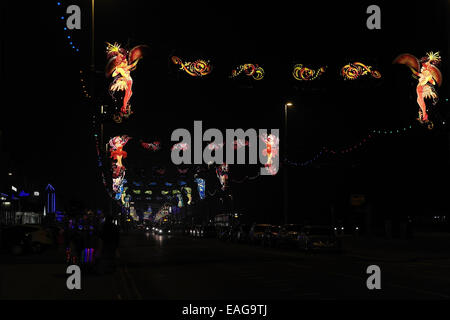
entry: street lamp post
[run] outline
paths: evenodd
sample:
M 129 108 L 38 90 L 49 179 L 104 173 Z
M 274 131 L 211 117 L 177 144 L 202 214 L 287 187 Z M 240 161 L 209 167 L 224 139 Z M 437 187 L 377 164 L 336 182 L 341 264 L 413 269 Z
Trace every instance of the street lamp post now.
M 283 161 L 284 165 L 284 171 L 283 169 L 284 175 L 283 179 L 284 187 L 283 189 L 284 193 L 284 206 L 283 210 L 284 214 L 284 223 L 287 224 L 288 222 L 288 176 L 287 167 L 288 145 L 288 138 L 287 140 L 288 132 L 288 107 L 292 107 L 294 106 L 292 102 L 286 102 L 284 106 L 284 111 L 285 115 L 284 120 L 284 153 L 283 151 L 284 157 Z

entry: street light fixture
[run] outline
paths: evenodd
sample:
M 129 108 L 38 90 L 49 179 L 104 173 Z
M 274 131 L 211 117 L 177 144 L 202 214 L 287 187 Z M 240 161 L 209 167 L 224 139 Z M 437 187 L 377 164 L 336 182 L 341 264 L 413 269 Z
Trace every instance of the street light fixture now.
M 284 157 L 283 161 L 284 165 L 284 180 L 283 178 L 284 185 L 284 189 L 283 187 L 284 193 L 284 223 L 287 224 L 288 220 L 288 181 L 287 166 L 287 162 L 286 164 L 288 154 L 287 153 L 288 147 L 287 143 L 288 139 L 287 140 L 288 130 L 288 108 L 290 107 L 294 107 L 294 105 L 291 101 L 287 101 L 284 106 L 285 117 L 284 130 Z

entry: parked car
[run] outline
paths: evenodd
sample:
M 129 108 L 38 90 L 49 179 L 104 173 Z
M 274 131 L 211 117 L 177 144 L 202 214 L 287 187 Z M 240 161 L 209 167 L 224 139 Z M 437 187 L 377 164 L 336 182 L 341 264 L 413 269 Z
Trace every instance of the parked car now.
M 247 224 L 241 224 L 236 228 L 232 234 L 232 241 L 238 243 L 247 243 L 249 240 L 249 233 L 251 229 L 251 226 Z
M 200 226 L 197 230 L 197 237 L 208 238 L 212 238 L 216 237 L 216 231 L 214 226 L 208 225 L 206 226 Z
M 50 237 L 52 244 L 59 244 L 57 243 L 61 241 L 60 238 L 62 233 L 63 234 L 65 229 L 59 226 L 53 225 L 45 228 L 45 229 L 47 233 L 48 237 Z
M 172 226 L 172 233 L 177 234 L 181 234 L 181 235 L 185 233 L 186 226 L 182 223 L 178 223 L 180 222 L 176 223 Z
M 172 226 L 170 225 L 162 225 L 160 228 L 160 230 L 158 234 L 160 234 L 171 235 L 173 231 L 172 230 Z
M 136 225 L 136 229 L 139 230 L 145 230 L 145 228 L 143 224 L 141 223 L 137 223 Z
M 198 226 L 196 225 L 192 225 L 191 227 L 190 234 L 191 236 L 196 237 L 197 235 L 198 230 L 197 232 Z
M 220 227 L 216 229 L 217 231 L 216 230 L 217 237 L 218 239 L 223 241 L 227 241 L 231 239 L 231 231 L 232 231 L 231 227 Z
M 324 250 L 336 250 L 341 249 L 341 243 L 336 235 L 333 227 L 329 226 L 315 225 L 303 227 L 298 237 L 298 247 L 302 250 L 315 250 L 319 249 Z
M 277 235 L 275 235 L 277 236 L 272 238 L 272 245 L 279 246 L 295 246 L 297 245 L 298 237 L 299 233 L 301 232 L 302 226 L 298 224 L 286 224 L 281 227 Z
M 202 226 L 200 225 L 194 225 L 193 227 L 192 225 L 192 230 L 191 235 L 195 237 L 200 237 L 202 229 Z
M 281 227 L 279 226 L 273 225 L 267 229 L 263 236 L 262 243 L 263 246 L 267 246 L 271 247 L 275 245 L 276 239 L 281 229 Z
M 191 225 L 187 225 L 189 224 L 185 225 L 184 230 L 184 235 L 190 236 L 191 235 L 191 231 L 193 226 Z
M 361 232 L 361 228 L 360 224 L 353 222 L 348 222 L 344 223 L 342 222 L 338 222 L 333 228 L 335 235 L 339 236 L 350 235 L 359 235 Z
M 154 228 L 153 232 L 158 235 L 162 235 L 169 234 L 169 236 L 172 232 L 171 227 L 168 225 L 158 225 Z
M 2 230 L 2 245 L 13 254 L 18 255 L 27 252 L 42 252 L 46 248 L 54 244 L 52 238 L 51 233 L 40 226 L 30 225 L 17 225 L 13 226 L 7 227 Z
M 270 224 L 255 224 L 250 228 L 248 239 L 249 237 L 249 242 L 253 244 L 261 244 L 263 239 L 264 235 L 271 226 Z

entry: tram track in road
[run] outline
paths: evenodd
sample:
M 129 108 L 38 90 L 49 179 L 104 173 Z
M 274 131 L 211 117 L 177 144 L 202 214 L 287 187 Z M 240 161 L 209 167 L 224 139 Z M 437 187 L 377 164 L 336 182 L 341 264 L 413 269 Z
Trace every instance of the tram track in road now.
M 119 261 L 115 278 L 117 295 L 117 300 L 142 300 L 142 296 L 139 291 L 136 285 L 133 277 L 130 273 L 126 264 L 124 261 Z M 120 259 L 120 253 L 118 253 L 118 259 Z

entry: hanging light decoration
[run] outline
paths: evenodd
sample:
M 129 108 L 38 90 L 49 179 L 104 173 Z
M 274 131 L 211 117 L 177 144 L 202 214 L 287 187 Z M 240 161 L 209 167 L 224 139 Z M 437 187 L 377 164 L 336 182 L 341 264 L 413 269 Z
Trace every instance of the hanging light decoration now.
M 301 81 L 309 81 L 314 80 L 321 76 L 325 71 L 327 67 L 328 66 L 322 67 L 318 68 L 320 69 L 314 70 L 307 67 L 303 66 L 303 64 L 296 64 L 293 69 L 293 73 L 292 74 L 295 79 Z
M 117 101 L 113 93 L 120 91 L 124 91 L 125 93 L 120 111 L 120 113 L 116 116 L 120 122 L 123 117 L 127 118 L 132 114 L 131 107 L 129 102 L 132 94 L 132 87 L 133 81 L 131 77 L 131 71 L 135 70 L 136 66 L 140 59 L 142 59 L 148 50 L 148 46 L 142 45 L 137 46 L 128 51 L 121 47 L 120 44 L 115 43 L 113 44 L 107 43 L 106 53 L 108 61 L 105 70 L 106 77 L 112 76 L 114 79 L 109 88 L 109 92 L 114 101 Z
M 173 56 L 171 58 L 172 62 L 176 65 L 180 65 L 180 66 L 179 70 L 183 70 L 184 71 L 191 76 L 196 77 L 200 77 L 205 76 L 211 73 L 212 67 L 210 63 L 210 61 L 207 61 L 200 59 L 193 62 L 183 62 L 179 57 Z
M 378 71 L 374 70 L 373 71 L 371 66 L 368 66 L 360 62 L 354 62 L 346 65 L 341 68 L 341 75 L 344 79 L 345 80 L 354 80 L 366 75 L 370 75 L 374 78 L 377 79 L 381 78 L 381 73 Z
M 429 120 L 427 112 L 427 107 L 424 99 L 431 99 L 434 106 L 438 100 L 438 95 L 436 90 L 436 86 L 440 87 L 442 82 L 442 75 L 440 71 L 437 67 L 441 61 L 440 52 L 428 52 L 427 55 L 419 60 L 412 54 L 402 54 L 396 57 L 393 62 L 395 64 L 403 64 L 409 67 L 412 72 L 414 78 L 418 79 L 418 83 L 416 88 L 417 98 L 417 102 L 420 107 L 418 121 L 422 124 L 426 125 L 428 129 L 432 129 L 434 126 L 433 122 Z
M 231 74 L 230 78 L 236 78 L 240 75 L 243 74 L 249 77 L 251 77 L 255 80 L 260 80 L 264 78 L 265 73 L 263 68 L 256 64 L 242 64 L 244 65 L 239 65 L 236 69 L 232 70 L 232 74 Z

